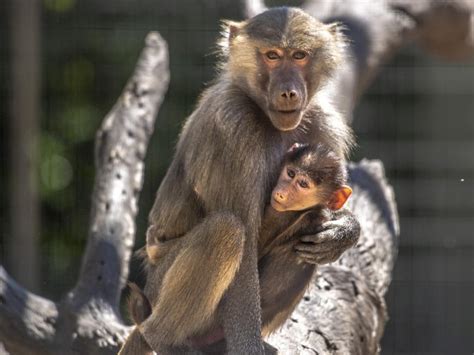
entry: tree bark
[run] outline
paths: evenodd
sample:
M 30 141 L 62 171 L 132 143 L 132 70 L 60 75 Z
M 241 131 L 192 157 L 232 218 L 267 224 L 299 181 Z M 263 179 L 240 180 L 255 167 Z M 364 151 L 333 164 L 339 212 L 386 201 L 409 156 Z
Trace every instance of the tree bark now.
M 153 131 L 155 119 L 169 82 L 168 56 L 167 45 L 158 33 L 150 33 L 146 40 L 146 45 L 140 57 L 135 71 L 118 101 L 105 119 L 96 137 L 96 176 L 93 193 L 89 237 L 78 281 L 76 285 L 61 302 L 57 304 L 28 292 L 11 279 L 4 269 L 0 267 L 0 340 L 8 351 L 14 354 L 115 354 L 131 328 L 123 325 L 118 308 L 120 294 L 128 277 L 128 266 L 134 239 L 137 203 L 143 180 L 144 159 L 149 139 Z
M 121 320 L 117 310 L 120 292 L 128 275 L 128 263 L 134 240 L 136 205 L 143 178 L 143 160 L 150 135 L 153 131 L 154 119 L 168 84 L 167 54 L 166 45 L 158 34 L 151 34 L 139 60 L 136 71 L 118 102 L 106 118 L 97 136 L 96 162 L 97 172 L 93 195 L 89 238 L 78 282 L 64 300 L 57 304 L 29 293 L 16 284 L 0 266 L 0 339 L 6 350 L 14 354 L 114 354 L 129 330 Z M 395 261 L 398 233 L 398 219 L 392 189 L 385 181 L 382 163 L 363 161 L 349 166 L 350 176 L 354 191 L 350 206 L 361 222 L 362 234 L 357 246 L 349 251 L 337 262 L 320 268 L 315 282 L 289 321 L 268 340 L 285 354 L 373 354 L 379 352 L 379 344 L 387 317 L 384 296 L 391 280 L 391 273 Z M 380 65 L 403 44 L 415 39 L 432 53 L 455 59 L 473 54 L 473 4 L 466 0 L 449 1 L 421 0 L 416 2 L 400 0 L 370 1 L 347 0 L 330 2 L 316 2 L 303 6 L 307 11 L 324 20 L 339 20 L 345 27 L 354 61 L 348 61 L 328 88 L 328 94 L 333 95 L 340 109 L 346 112 L 349 120 L 356 101 L 375 75 Z M 246 14 L 253 15 L 264 9 L 263 1 L 247 0 Z

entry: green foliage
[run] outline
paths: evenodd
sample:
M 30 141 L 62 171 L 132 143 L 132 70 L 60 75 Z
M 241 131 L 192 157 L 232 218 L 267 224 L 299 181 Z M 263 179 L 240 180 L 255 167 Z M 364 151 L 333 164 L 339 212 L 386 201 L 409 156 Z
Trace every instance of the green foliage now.
M 51 11 L 58 12 L 64 12 L 72 9 L 74 6 L 76 2 L 75 0 L 44 0 L 43 3 L 45 8 Z
M 73 169 L 69 161 L 64 155 L 65 146 L 54 137 L 46 134 L 42 134 L 41 141 L 41 151 L 40 172 L 41 190 L 42 194 L 46 196 L 51 193 L 57 192 L 67 188 L 72 181 L 73 175 Z

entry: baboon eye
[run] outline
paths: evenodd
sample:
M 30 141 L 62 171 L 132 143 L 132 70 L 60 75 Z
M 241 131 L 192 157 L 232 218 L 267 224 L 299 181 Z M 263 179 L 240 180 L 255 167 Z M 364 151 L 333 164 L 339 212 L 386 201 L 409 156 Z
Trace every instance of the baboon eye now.
M 309 188 L 309 186 L 307 182 L 308 181 L 303 180 L 299 180 L 298 183 L 300 186 L 301 187 L 305 189 Z
M 289 168 L 287 170 L 287 174 L 290 178 L 294 178 L 295 176 L 295 171 Z
M 276 51 L 268 51 L 270 52 L 266 52 L 266 54 L 265 54 L 268 59 L 273 60 L 278 60 L 280 57 Z
M 293 56 L 293 58 L 297 60 L 301 60 L 305 58 L 307 54 L 305 52 L 301 51 L 297 51 L 295 52 L 294 52 L 292 56 Z

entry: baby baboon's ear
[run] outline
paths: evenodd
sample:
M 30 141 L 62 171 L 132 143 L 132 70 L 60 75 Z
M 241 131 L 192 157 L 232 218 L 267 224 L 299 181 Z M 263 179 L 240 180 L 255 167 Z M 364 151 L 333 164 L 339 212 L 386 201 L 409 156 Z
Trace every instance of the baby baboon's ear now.
M 343 186 L 334 192 L 330 199 L 328 203 L 328 207 L 332 210 L 338 210 L 343 207 L 349 197 L 352 193 L 352 188 L 346 185 L 343 185 Z

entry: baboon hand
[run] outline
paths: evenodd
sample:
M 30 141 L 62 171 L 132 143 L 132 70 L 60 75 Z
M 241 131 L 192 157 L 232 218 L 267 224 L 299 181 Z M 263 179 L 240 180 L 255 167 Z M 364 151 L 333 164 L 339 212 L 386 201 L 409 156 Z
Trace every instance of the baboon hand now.
M 356 243 L 360 234 L 360 226 L 356 218 L 349 214 L 338 214 L 335 219 L 325 222 L 319 226 L 314 234 L 300 236 L 300 242 L 294 247 L 301 261 L 312 264 L 324 264 L 336 261 L 342 254 L 345 251 Z

